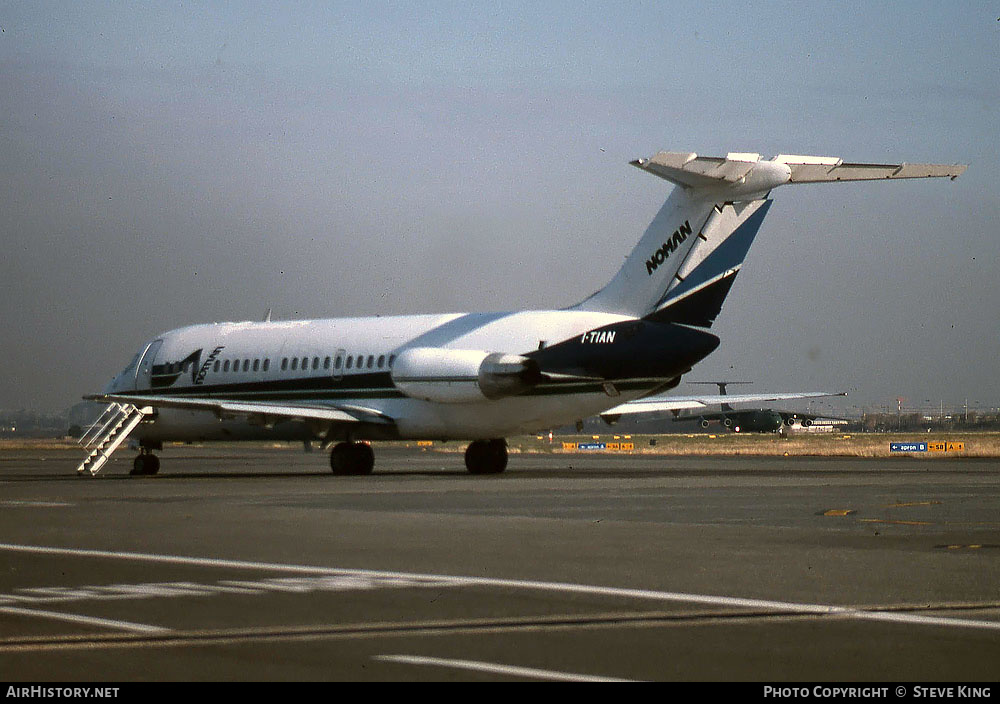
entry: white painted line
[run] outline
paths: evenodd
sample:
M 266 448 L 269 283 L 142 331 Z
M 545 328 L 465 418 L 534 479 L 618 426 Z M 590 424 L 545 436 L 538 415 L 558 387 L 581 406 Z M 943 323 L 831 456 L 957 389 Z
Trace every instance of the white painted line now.
M 24 500 L 6 500 L 4 501 L 0 501 L 0 506 L 10 506 L 19 507 L 23 506 L 30 507 L 65 507 L 74 506 L 75 504 L 64 502 L 38 501 Z
M 213 567 L 240 569 L 251 569 L 314 574 L 328 574 L 356 573 L 360 571 L 332 570 L 328 568 L 208 558 L 200 558 L 127 552 L 21 545 L 0 543 L 0 550 L 41 554 L 104 558 Z
M 554 681 L 589 682 L 630 682 L 634 680 L 571 673 L 466 660 L 407 655 L 381 655 L 373 656 L 374 660 L 424 666 L 433 666 L 454 668 L 488 673 Z
M 162 627 L 117 620 L 113 620 L 60 612 L 14 607 L 0 607 L 0 612 L 23 616 L 46 618 L 103 627 L 140 633 L 168 633 L 171 629 Z
M 723 596 L 552 582 L 422 574 L 359 569 L 350 569 L 235 560 L 68 548 L 0 543 L 0 550 L 43 554 L 114 559 L 237 569 L 267 570 L 282 572 L 352 576 L 388 579 L 434 580 L 450 586 L 474 586 L 582 594 L 668 602 L 691 603 L 803 614 L 835 615 L 862 620 L 993 630 L 1000 630 L 1000 622 L 911 615 L 894 612 L 871 611 L 842 606 Z
M 854 617 L 863 620 L 869 619 L 885 622 L 893 622 L 922 625 L 934 625 L 985 629 L 990 630 L 1000 630 L 1000 622 L 988 621 L 973 619 L 963 619 L 896 612 L 862 612 L 853 613 Z
M 12 593 L 0 593 L 0 606 L 14 605 L 22 606 L 83 601 L 202 597 L 224 594 L 237 594 L 258 595 L 281 592 L 293 593 L 367 591 L 381 589 L 432 588 L 453 587 L 453 583 L 443 580 L 392 580 L 359 575 L 311 575 L 291 577 L 270 578 L 253 581 L 243 580 L 222 580 L 212 583 L 176 582 L 161 582 L 151 583 L 15 588 Z

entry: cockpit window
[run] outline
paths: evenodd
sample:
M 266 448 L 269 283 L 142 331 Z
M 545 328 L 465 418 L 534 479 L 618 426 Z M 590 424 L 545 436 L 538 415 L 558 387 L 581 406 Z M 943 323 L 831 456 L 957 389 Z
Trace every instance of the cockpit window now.
M 118 376 L 124 378 L 124 377 L 133 376 L 145 347 L 138 351 L 127 366 L 122 371 Z

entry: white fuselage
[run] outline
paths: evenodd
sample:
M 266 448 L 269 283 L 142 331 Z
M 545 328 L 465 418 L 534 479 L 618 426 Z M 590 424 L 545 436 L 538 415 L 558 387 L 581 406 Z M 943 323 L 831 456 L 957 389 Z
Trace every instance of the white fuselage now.
M 395 422 L 389 438 L 466 439 L 498 437 L 568 424 L 649 392 L 664 380 L 643 380 L 609 389 L 594 381 L 539 386 L 524 394 L 493 400 L 443 402 L 407 397 L 392 381 L 390 366 L 399 354 L 412 347 L 525 353 L 584 334 L 597 327 L 632 319 L 618 314 L 566 310 L 505 313 L 449 314 L 203 324 L 173 330 L 144 345 L 131 365 L 111 382 L 106 393 L 135 392 L 255 401 L 322 404 L 383 414 Z M 154 423 L 144 424 L 137 436 L 143 441 L 322 437 L 326 426 L 284 422 L 271 426 L 255 425 L 245 419 L 220 419 L 210 412 L 161 408 Z M 355 439 L 387 437 L 383 428 L 362 424 L 343 430 Z

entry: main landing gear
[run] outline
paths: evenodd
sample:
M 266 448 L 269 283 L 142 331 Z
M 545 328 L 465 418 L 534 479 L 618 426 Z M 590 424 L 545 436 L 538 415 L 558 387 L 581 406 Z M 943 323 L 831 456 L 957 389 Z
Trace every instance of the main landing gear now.
M 133 460 L 133 468 L 129 473 L 133 476 L 149 476 L 157 474 L 160 467 L 160 463 L 159 458 L 148 449 L 144 447 L 140 449 L 140 454 Z
M 486 441 L 481 440 L 470 443 L 465 453 L 465 463 L 468 470 L 471 474 L 499 474 L 505 470 L 508 460 L 508 454 L 505 439 L 494 439 Z
M 337 475 L 364 475 L 371 474 L 374 466 L 374 454 L 369 444 L 358 442 L 341 442 L 334 446 L 331 452 L 330 461 L 332 472 Z

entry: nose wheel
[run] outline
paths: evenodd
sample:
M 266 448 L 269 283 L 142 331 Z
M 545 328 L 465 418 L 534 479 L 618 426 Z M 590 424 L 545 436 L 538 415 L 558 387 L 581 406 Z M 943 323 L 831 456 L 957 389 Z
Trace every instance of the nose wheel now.
M 129 474 L 133 476 L 149 476 L 157 474 L 160 467 L 160 462 L 158 457 L 147 450 L 143 449 L 139 455 L 133 460 L 133 468 Z

